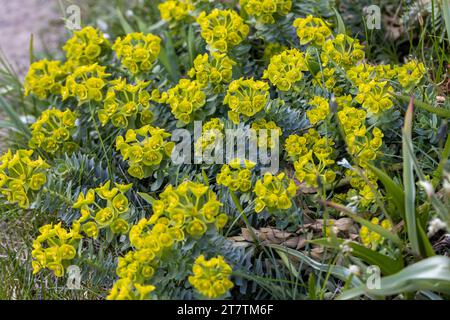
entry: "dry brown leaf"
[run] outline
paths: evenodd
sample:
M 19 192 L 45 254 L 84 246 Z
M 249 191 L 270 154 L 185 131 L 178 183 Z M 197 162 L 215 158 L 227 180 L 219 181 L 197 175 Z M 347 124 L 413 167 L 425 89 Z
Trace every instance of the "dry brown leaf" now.
M 291 233 L 274 228 L 270 228 L 266 227 L 258 230 L 253 228 L 253 232 L 257 238 L 263 245 L 270 244 L 274 244 L 283 245 L 295 249 L 300 249 L 304 247 L 306 243 L 306 238 L 295 233 Z M 235 242 L 240 242 L 253 243 L 254 241 L 253 236 L 249 229 L 245 228 L 241 228 L 241 235 L 239 236 L 228 238 Z

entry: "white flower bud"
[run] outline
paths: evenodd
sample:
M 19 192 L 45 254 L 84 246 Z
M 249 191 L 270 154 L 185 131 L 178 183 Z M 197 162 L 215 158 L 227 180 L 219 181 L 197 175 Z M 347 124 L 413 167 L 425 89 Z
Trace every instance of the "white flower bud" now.
M 428 231 L 427 235 L 430 237 L 437 233 L 440 230 L 446 229 L 447 227 L 445 223 L 441 220 L 439 218 L 435 218 L 429 222 Z
M 419 185 L 424 189 L 428 197 L 432 197 L 434 194 L 434 189 L 431 183 L 427 181 L 419 181 Z
M 357 276 L 358 276 L 362 273 L 361 272 L 360 268 L 356 265 L 350 265 L 349 267 L 349 271 L 353 274 Z

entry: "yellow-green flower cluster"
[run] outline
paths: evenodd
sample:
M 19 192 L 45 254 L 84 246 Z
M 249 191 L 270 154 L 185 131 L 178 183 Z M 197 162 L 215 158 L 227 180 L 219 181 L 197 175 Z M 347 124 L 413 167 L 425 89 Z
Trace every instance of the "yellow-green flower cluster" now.
M 291 160 L 297 160 L 299 156 L 306 153 L 307 151 L 306 144 L 308 139 L 304 136 L 295 135 L 291 135 L 286 139 L 285 144 L 285 150 L 287 154 L 287 157 Z
M 270 63 L 268 67 L 264 72 L 263 78 L 269 79 L 272 84 L 282 91 L 288 91 L 291 89 L 292 85 L 301 80 L 303 76 L 302 71 L 308 71 L 305 58 L 303 53 L 296 49 L 288 49 L 279 54 L 274 56 L 270 59 Z
M 338 112 L 338 117 L 344 131 L 347 145 L 349 153 L 355 157 L 359 165 L 365 167 L 365 162 L 368 160 L 374 160 L 377 155 L 377 151 L 382 145 L 383 132 L 378 128 L 374 128 L 371 135 L 367 132 L 365 124 L 366 112 L 363 110 L 348 106 L 344 106 L 343 109 Z
M 334 142 L 325 137 L 318 138 L 308 146 L 309 150 L 306 154 L 301 155 L 295 163 L 294 161 L 295 177 L 301 182 L 305 182 L 308 186 L 318 188 L 319 180 L 328 185 L 335 181 L 336 175 L 334 171 L 329 167 L 336 162 L 331 158 L 333 151 Z
M 47 268 L 52 271 L 56 277 L 64 277 L 65 269 L 75 257 L 79 242 L 83 238 L 80 232 L 80 223 L 74 223 L 73 227 L 68 230 L 62 227 L 61 222 L 56 225 L 48 224 L 39 228 L 39 234 L 33 242 L 33 246 L 32 255 L 33 259 L 32 264 L 34 274 L 38 273 L 41 269 Z
M 153 201 L 153 215 L 150 220 L 151 224 L 164 217 L 169 220 L 168 225 L 178 227 L 183 233 L 195 238 L 199 238 L 205 234 L 209 225 L 215 225 L 216 229 L 220 230 L 224 227 L 228 220 L 228 216 L 224 213 L 220 213 L 221 202 L 217 200 L 217 196 L 210 188 L 210 186 L 190 181 L 185 181 L 175 188 L 171 185 L 167 186 L 163 192 L 159 196 L 160 200 Z
M 411 76 L 407 70 L 416 65 L 412 62 L 407 64 L 405 68 L 396 66 L 392 67 L 388 65 L 380 65 L 374 66 L 366 64 L 359 64 L 346 70 L 346 77 L 359 89 L 355 99 L 359 103 L 372 114 L 378 114 L 390 109 L 393 105 L 392 97 L 393 99 L 394 90 L 390 84 L 397 76 L 399 80 L 403 77 L 403 84 L 405 88 L 411 88 L 421 81 L 421 68 L 419 65 L 413 72 L 411 68 Z M 410 79 L 411 83 L 407 83 Z
M 80 104 L 90 101 L 96 101 L 98 102 L 103 100 L 103 95 L 102 91 L 106 84 L 106 79 L 110 74 L 105 72 L 106 67 L 100 66 L 96 64 L 85 66 L 81 66 L 75 69 L 72 73 L 67 76 L 65 85 L 62 89 L 62 99 L 65 100 L 70 97 L 76 98 Z
M 198 17 L 197 22 L 201 28 L 201 35 L 212 51 L 227 52 L 242 42 L 247 36 L 249 32 L 249 27 L 244 22 L 242 18 L 233 10 L 221 10 L 215 9 L 208 15 L 203 10 Z
M 161 19 L 170 22 L 175 21 L 175 22 L 183 20 L 189 16 L 189 12 L 193 11 L 195 8 L 191 1 L 192 0 L 169 0 L 159 4 L 158 7 L 161 17 Z
M 241 114 L 247 117 L 251 117 L 264 108 L 269 100 L 269 85 L 263 81 L 256 81 L 252 79 L 254 78 L 248 79 L 241 78 L 232 82 L 231 82 L 228 88 L 227 93 L 224 99 L 224 104 L 227 104 L 231 110 L 228 113 L 228 118 L 236 124 L 240 123 L 240 116 Z
M 345 134 L 349 137 L 354 136 L 360 137 L 365 136 L 366 132 L 365 120 L 367 115 L 366 111 L 352 107 L 346 104 L 338 113 L 338 117 L 343 129 Z
M 139 256 L 148 255 L 154 258 L 158 256 L 163 249 L 172 247 L 175 242 L 179 242 L 185 240 L 185 235 L 180 225 L 166 217 L 160 217 L 156 219 L 150 218 L 152 219 L 142 219 L 135 225 L 131 229 L 129 235 L 130 241 L 136 251 L 135 255 Z M 150 270 L 144 270 L 142 275 L 144 278 L 148 278 L 154 273 Z M 127 270 L 125 269 L 121 270 L 120 266 L 119 264 L 118 275 L 121 277 L 130 276 L 122 272 Z M 150 262 L 155 259 L 150 259 L 140 259 L 138 260 Z
M 286 210 L 292 207 L 292 198 L 295 196 L 298 188 L 294 181 L 286 176 L 285 173 L 280 173 L 276 176 L 268 172 L 264 174 L 263 178 L 257 181 L 253 191 L 256 196 L 255 203 L 255 211 L 258 213 L 267 207 L 270 211 L 277 210 Z
M 334 91 L 339 90 L 340 90 L 340 87 L 336 88 L 335 86 L 337 82 L 335 74 L 337 70 L 333 67 L 326 67 L 324 68 L 323 68 L 315 74 L 313 79 L 312 82 L 313 84 L 323 88 L 323 87 L 330 91 L 336 92 Z
M 150 33 L 148 34 L 137 33 L 128 33 L 124 38 L 118 37 L 111 49 L 115 51 L 123 66 L 133 74 L 136 74 L 142 72 L 150 71 L 160 52 L 160 45 L 161 39 L 157 36 Z
M 377 65 L 375 66 L 364 63 L 357 64 L 359 65 L 351 67 L 346 70 L 346 76 L 354 85 L 359 86 L 365 83 L 369 83 L 372 81 L 389 81 L 393 79 L 397 74 L 397 70 L 389 65 Z
M 327 66 L 331 62 L 342 67 L 347 68 L 355 65 L 360 62 L 364 59 L 365 54 L 363 50 L 364 47 L 359 43 L 359 40 L 355 39 L 343 34 L 339 34 L 333 39 L 329 39 L 323 44 L 322 49 L 321 58 L 323 66 Z
M 276 43 L 268 42 L 270 43 L 266 43 L 264 50 L 263 57 L 265 61 L 270 61 L 271 58 L 275 55 L 277 55 L 288 49 L 289 48 L 285 46 L 280 43 L 274 42 Z
M 79 209 L 81 216 L 77 221 L 81 226 L 81 230 L 90 238 L 97 238 L 100 230 L 108 228 L 115 234 L 126 234 L 129 230 L 129 225 L 127 221 L 127 215 L 129 211 L 129 203 L 125 194 L 132 186 L 132 184 L 125 185 L 114 183 L 114 187 L 111 186 L 111 181 L 108 181 L 100 187 L 93 189 L 89 189 L 86 193 L 80 192 L 76 201 L 73 205 L 73 209 Z
M 70 70 L 83 65 L 89 65 L 98 62 L 98 58 L 108 50 L 111 44 L 106 40 L 101 32 L 89 26 L 77 31 L 75 31 L 73 37 L 67 41 L 63 48 L 66 53 L 67 60 L 66 65 L 67 69 Z
M 272 137 L 272 133 L 278 136 L 282 136 L 282 131 L 280 127 L 278 127 L 274 121 L 268 121 L 262 118 L 251 123 L 251 129 L 255 130 L 257 136 L 258 142 L 258 147 L 262 148 L 266 148 L 272 149 L 275 147 L 274 140 Z M 263 134 L 264 131 L 260 131 L 265 129 L 265 134 Z
M 252 186 L 252 174 L 251 169 L 255 167 L 256 164 L 248 160 L 244 160 L 244 164 L 242 167 L 240 159 L 232 159 L 228 165 L 224 164 L 219 172 L 216 177 L 217 184 L 227 186 L 231 191 L 236 192 L 234 191 L 246 192 L 250 190 Z
M 221 229 L 226 224 L 228 217 L 224 214 L 219 212 L 221 204 L 214 193 L 207 185 L 186 181 L 175 188 L 170 184 L 160 195 L 160 199 L 153 202 L 153 214 L 150 219 L 142 219 L 132 227 L 129 233 L 129 240 L 134 249 L 119 259 L 116 272 L 120 279 L 114 285 L 107 299 L 148 299 L 150 293 L 156 288 L 148 283 L 153 277 L 163 255 L 178 243 L 186 239 L 186 234 L 195 238 L 201 237 L 206 231 L 209 224 L 215 224 L 216 228 Z
M 271 24 L 275 23 L 275 15 L 282 16 L 287 15 L 290 11 L 292 7 L 292 0 L 240 0 L 240 5 L 243 10 L 249 15 L 255 17 L 257 21 L 266 24 Z
M 322 46 L 327 38 L 331 35 L 331 30 L 328 25 L 323 19 L 315 17 L 310 15 L 305 18 L 297 18 L 294 22 L 293 26 L 297 29 L 297 36 L 299 37 L 301 46 L 312 42 L 313 45 Z
M 108 88 L 102 109 L 98 111 L 98 117 L 103 126 L 109 121 L 116 127 L 123 128 L 127 128 L 129 124 L 129 120 L 135 118 L 139 113 L 140 117 L 140 122 L 143 124 L 149 124 L 153 119 L 153 114 L 150 110 L 150 102 L 151 96 L 146 89 L 149 83 L 144 81 L 137 81 L 136 84 L 130 84 L 124 79 L 120 78 L 109 82 L 110 87 Z
M 124 278 L 116 281 L 110 291 L 109 295 L 107 296 L 107 300 L 147 300 L 151 299 L 151 293 L 157 288 L 152 285 L 143 285 L 139 283 L 134 281 L 130 278 Z M 119 261 L 122 261 L 123 258 L 119 258 Z
M 29 145 L 32 149 L 41 148 L 46 152 L 53 154 L 60 150 L 64 152 L 71 153 L 77 145 L 72 140 L 72 136 L 76 127 L 75 122 L 76 124 L 77 115 L 69 109 L 63 111 L 56 109 L 48 109 L 43 111 L 41 115 L 31 126 L 31 138 L 29 142 Z
M 402 87 L 408 91 L 419 84 L 423 77 L 427 73 L 425 67 L 423 63 L 420 63 L 416 60 L 411 60 L 401 66 L 396 68 L 398 80 Z
M 354 155 L 359 165 L 366 168 L 366 162 L 369 160 L 374 160 L 377 156 L 378 150 L 382 145 L 382 139 L 384 135 L 380 129 L 375 127 L 372 131 L 371 138 L 369 134 L 365 136 L 361 139 L 359 139 L 355 136 L 346 136 L 347 144 L 350 153 Z
M 350 189 L 347 193 L 347 198 L 351 200 L 353 197 L 357 196 L 357 201 L 364 207 L 368 206 L 374 202 L 376 198 L 376 194 L 374 193 L 372 188 L 376 188 L 378 179 L 375 174 L 368 170 L 364 171 L 364 176 L 362 176 L 353 170 L 347 169 L 345 173 L 346 178 L 349 179 L 350 184 L 353 189 Z
M 150 293 L 156 288 L 146 283 L 152 279 L 159 264 L 160 258 L 178 242 L 185 240 L 184 234 L 180 227 L 176 225 L 170 225 L 168 218 L 161 218 L 152 222 L 144 218 L 131 228 L 129 235 L 130 242 L 133 246 L 133 250 L 129 252 L 123 257 L 119 257 L 116 272 L 120 279 L 114 285 L 107 299 L 116 300 L 148 299 Z
M 217 139 L 223 139 L 224 135 L 224 125 L 220 118 L 213 118 L 205 123 L 202 127 L 202 134 L 200 138 L 196 142 L 195 147 L 198 152 L 201 152 L 205 150 L 210 146 L 214 144 Z
M 135 130 L 130 128 L 126 133 L 124 137 L 119 135 L 116 139 L 116 148 L 118 151 L 119 149 L 124 161 L 128 160 L 129 167 L 128 172 L 131 176 L 141 179 L 148 177 L 153 174 L 154 170 L 158 169 L 163 161 L 169 160 L 175 143 L 167 141 L 167 138 L 172 136 L 163 129 L 147 125 Z
M 194 119 L 195 112 L 203 107 L 206 102 L 206 95 L 202 90 L 203 86 L 197 81 L 193 81 L 186 79 L 181 79 L 176 86 L 163 93 L 158 97 L 159 94 L 156 89 L 152 94 L 152 98 L 159 103 L 166 103 L 170 105 L 171 111 L 175 118 L 186 124 L 191 123 Z
M 389 85 L 387 81 L 378 82 L 378 81 L 373 80 L 368 83 L 363 83 L 358 86 L 358 93 L 355 99 L 360 104 L 372 114 L 378 114 L 382 112 L 390 109 L 393 105 L 392 99 L 394 92 L 393 88 Z
M 335 172 L 329 167 L 336 162 L 332 159 L 334 141 L 325 137 L 321 137 L 315 129 L 310 129 L 307 133 L 301 136 L 297 135 L 290 135 L 285 142 L 285 150 L 289 159 L 294 162 L 295 173 L 296 177 L 300 182 L 304 182 L 309 186 L 314 187 L 318 187 L 318 179 L 327 184 L 331 183 L 335 180 L 336 176 Z
M 190 284 L 204 296 L 208 298 L 217 298 L 222 296 L 233 287 L 233 283 L 229 279 L 232 272 L 231 266 L 227 264 L 223 257 L 219 256 L 206 260 L 204 255 L 200 255 L 195 261 L 192 269 L 193 275 L 188 277 Z
M 367 226 L 362 226 L 359 232 L 360 239 L 363 244 L 367 247 L 371 248 L 372 250 L 376 250 L 379 245 L 383 243 L 384 239 L 380 234 L 370 230 Z M 374 217 L 370 222 L 373 224 L 377 225 L 381 225 L 381 227 L 387 230 L 391 230 L 392 229 L 392 225 L 390 221 L 386 219 L 380 222 L 378 218 Z
M 319 96 L 316 96 L 308 102 L 311 105 L 315 107 L 305 112 L 311 124 L 312 125 L 316 125 L 317 123 L 326 119 L 330 113 L 330 108 L 328 100 L 324 98 Z
M 32 160 L 34 150 L 19 150 L 14 153 L 10 150 L 9 150 L 0 157 L 0 191 L 6 198 L 9 203 L 17 203 L 20 207 L 25 209 L 30 206 L 30 199 L 34 193 L 40 190 L 47 181 L 46 170 L 51 167 L 40 157 L 36 160 Z
M 211 52 L 211 55 L 206 54 L 208 53 L 198 55 L 194 61 L 194 66 L 188 73 L 189 77 L 194 78 L 202 87 L 206 87 L 210 84 L 217 89 L 216 90 L 220 92 L 221 90 L 220 84 L 229 83 L 232 79 L 232 68 L 235 62 L 226 55 L 216 52 Z
M 51 61 L 44 59 L 31 64 L 27 74 L 24 80 L 24 87 L 26 96 L 32 93 L 42 100 L 46 99 L 50 94 L 57 95 L 61 95 L 61 83 L 65 76 L 66 75 L 63 67 L 60 61 Z
M 284 148 L 287 154 L 288 159 L 292 161 L 298 160 L 300 156 L 305 155 L 308 151 L 308 147 L 314 144 L 320 137 L 319 133 L 314 129 L 310 129 L 309 131 L 301 136 L 297 135 L 298 134 L 291 135 L 286 139 Z

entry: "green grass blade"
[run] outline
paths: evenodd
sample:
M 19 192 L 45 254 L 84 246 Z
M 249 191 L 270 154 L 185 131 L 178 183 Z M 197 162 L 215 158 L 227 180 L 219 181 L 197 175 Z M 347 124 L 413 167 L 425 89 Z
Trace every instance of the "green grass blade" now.
M 374 224 L 367 220 L 353 213 L 346 207 L 335 203 L 330 201 L 324 201 L 324 204 L 329 207 L 333 208 L 343 213 L 351 218 L 358 223 L 381 235 L 382 237 L 390 240 L 400 247 L 403 247 L 403 243 L 399 237 L 394 233 L 384 228 L 379 225 Z
M 123 15 L 121 10 L 118 8 L 116 8 L 116 13 L 120 23 L 122 27 L 126 34 L 135 32 L 135 31 L 127 21 Z
M 379 288 L 368 288 L 364 285 L 356 288 L 351 289 L 345 292 L 338 297 L 339 300 L 344 300 L 353 299 L 364 294 L 368 294 L 376 296 L 388 296 L 406 292 L 424 291 L 428 290 L 441 293 L 450 294 L 450 258 L 443 256 L 435 256 L 421 261 L 407 267 L 401 271 L 393 275 L 381 278 Z
M 396 216 L 404 218 L 405 212 L 404 200 L 405 196 L 402 187 L 395 182 L 390 176 L 383 171 L 369 163 L 367 164 L 370 169 L 377 177 L 381 182 L 385 188 L 388 196 L 390 200 L 396 207 L 398 209 L 400 214 Z
M 20 118 L 20 117 L 10 104 L 1 96 L 0 97 L 0 109 L 4 110 L 7 115 L 9 116 L 10 120 L 11 121 L 16 125 L 17 129 L 19 129 L 21 133 L 23 133 L 25 136 L 30 137 L 30 131 L 28 127 L 23 122 Z
M 450 46 L 450 0 L 442 0 L 441 7 L 442 5 L 442 15 L 445 22 L 446 29 L 447 35 L 447 39 Z
M 194 29 L 192 25 L 190 25 L 188 30 L 187 43 L 189 58 L 190 62 L 190 66 L 193 67 L 193 63 L 195 58 L 196 58 L 195 39 L 195 34 Z
M 394 259 L 383 254 L 377 252 L 373 250 L 369 249 L 354 242 L 349 242 L 348 244 L 352 250 L 352 255 L 353 255 L 361 259 L 365 262 L 370 265 L 375 265 L 379 266 L 382 273 L 386 275 L 394 274 L 400 271 L 404 267 L 404 263 L 402 259 Z M 339 238 L 337 242 L 333 243 L 328 240 L 328 238 L 319 239 L 308 241 L 311 243 L 339 250 L 339 245 L 344 243 L 344 240 L 340 239 Z
M 337 25 L 337 33 L 340 34 L 346 34 L 346 30 L 344 21 L 343 21 L 342 17 L 339 12 L 338 12 L 336 8 L 333 8 L 336 17 Z
M 154 198 L 147 194 L 142 192 L 138 192 L 138 195 L 148 203 L 150 204 L 154 204 L 152 203 L 156 200 Z
M 405 121 L 403 130 L 402 141 L 403 171 L 403 181 L 405 193 L 405 220 L 407 229 L 408 237 L 412 250 L 416 255 L 420 255 L 420 247 L 416 221 L 415 198 L 416 194 L 413 161 L 408 149 L 412 147 L 411 134 L 412 136 L 412 122 L 414 101 L 412 96 L 405 117 Z
M 427 111 L 443 118 L 450 118 L 450 111 L 449 109 L 434 107 L 425 102 L 416 100 L 414 103 L 416 107 Z M 410 99 L 410 97 L 405 95 L 402 95 L 398 96 L 400 100 L 404 102 L 408 102 Z
M 311 300 L 315 300 L 317 299 L 316 292 L 316 282 L 314 273 L 310 273 L 308 280 L 308 289 L 309 299 Z
M 353 274 L 348 269 L 344 267 L 320 263 L 311 258 L 299 251 L 290 248 L 275 244 L 270 244 L 266 246 L 273 248 L 278 252 L 290 255 L 297 258 L 308 265 L 315 270 L 327 273 L 330 272 L 334 276 L 339 279 L 343 281 L 347 281 Z M 356 277 L 352 277 L 352 284 L 357 287 L 363 283 Z
M 420 239 L 422 256 L 423 255 L 427 257 L 431 257 L 436 255 L 430 242 L 426 233 L 423 229 L 419 222 L 417 220 L 418 232 L 419 237 Z
M 442 175 L 444 167 L 448 160 L 450 155 L 450 133 L 447 137 L 441 156 L 441 158 L 438 166 L 433 175 L 434 176 L 433 187 L 436 187 L 442 177 Z
M 178 59 L 173 44 L 171 36 L 165 31 L 164 38 L 164 43 L 160 51 L 159 60 L 166 70 L 169 76 L 174 83 L 177 83 L 181 77 L 181 73 L 180 72 Z

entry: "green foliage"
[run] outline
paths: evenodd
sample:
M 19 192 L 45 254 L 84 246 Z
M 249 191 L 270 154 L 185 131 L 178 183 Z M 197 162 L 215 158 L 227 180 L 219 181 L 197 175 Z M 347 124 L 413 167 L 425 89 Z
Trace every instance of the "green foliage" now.
M 398 41 L 384 42 L 383 34 L 366 30 L 365 22 L 349 19 L 361 15 L 365 1 L 294 0 L 288 14 L 274 14 L 271 22 L 244 13 L 236 1 L 191 1 L 194 9 L 182 13 L 180 19 L 162 20 L 157 1 L 102 1 L 94 1 L 87 21 L 100 29 L 84 29 L 88 35 L 68 52 L 51 77 L 32 73 L 23 85 L 8 63 L 0 56 L 0 110 L 6 117 L 0 125 L 11 132 L 7 147 L 13 150 L 34 148 L 34 161 L 39 155 L 49 164 L 43 188 L 29 192 L 29 206 L 16 207 L 9 192 L 21 188 L 28 177 L 8 171 L 8 180 L 0 176 L 0 229 L 6 223 L 8 232 L 0 237 L 0 298 L 47 299 L 63 298 L 202 299 L 206 296 L 233 299 L 362 299 L 427 297 L 433 299 L 448 298 L 450 290 L 449 262 L 437 245 L 450 226 L 449 171 L 450 139 L 448 135 L 449 101 L 446 97 L 444 61 L 448 60 L 448 42 L 438 36 L 449 32 L 449 11 L 433 0 L 423 9 L 408 1 L 402 9 L 405 28 Z M 280 131 L 280 175 L 263 175 L 261 163 L 223 183 L 217 183 L 221 164 L 173 164 L 169 156 L 174 145 L 167 141 L 177 127 L 194 133 L 194 120 L 208 121 L 217 118 L 224 129 L 241 129 L 248 133 L 254 124 L 273 122 Z M 52 153 L 30 142 L 31 127 L 47 108 L 73 111 L 77 119 L 69 134 L 76 148 Z M 238 32 L 228 25 L 209 35 L 204 21 L 214 9 L 227 10 L 242 28 Z M 194 281 L 205 278 L 196 259 L 201 256 L 230 266 L 233 273 L 207 273 L 207 284 Z M 71 291 L 65 287 L 65 271 L 70 263 L 81 268 L 82 289 Z M 212 47 L 225 52 L 229 66 L 212 70 Z M 370 268 L 375 265 L 381 269 L 381 288 L 367 288 Z M 280 53 L 291 48 L 299 50 L 303 68 L 290 70 L 290 55 Z M 128 86 L 120 100 L 110 96 L 112 85 L 141 84 L 139 92 Z M 293 22 L 311 15 L 318 18 L 307 24 L 311 34 L 300 35 Z M 153 34 L 144 45 L 137 45 L 138 32 Z M 417 13 L 430 12 L 421 27 L 416 23 Z M 202 54 L 209 64 L 207 78 L 202 78 Z M 318 25 L 329 27 L 331 35 L 325 39 Z M 393 4 L 389 0 L 381 9 L 388 16 Z M 124 36 L 132 34 L 133 38 L 121 52 Z M 251 188 L 235 188 L 230 185 L 244 181 Z M 217 40 L 226 31 L 226 48 Z M 224 278 L 232 280 L 234 287 L 225 286 Z M 55 84 L 56 93 L 43 84 Z M 34 131 L 51 135 L 39 126 Z M 286 82 L 274 84 L 280 77 Z

